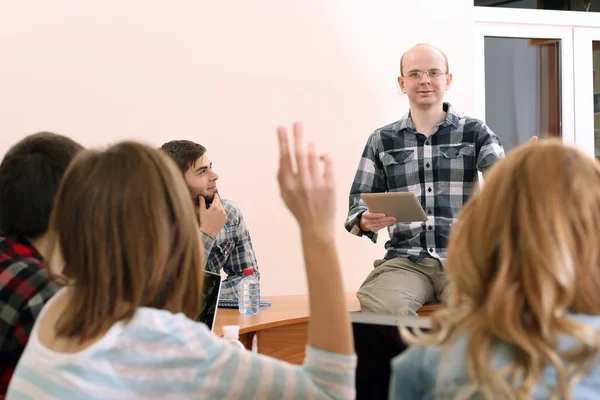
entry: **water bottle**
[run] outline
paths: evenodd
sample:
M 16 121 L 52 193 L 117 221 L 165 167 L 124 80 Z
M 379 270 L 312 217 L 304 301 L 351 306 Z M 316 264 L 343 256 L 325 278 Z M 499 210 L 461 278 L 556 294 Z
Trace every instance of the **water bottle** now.
M 259 283 L 254 273 L 253 268 L 246 268 L 244 271 L 244 277 L 238 285 L 238 301 L 240 314 L 258 314 L 260 309 L 260 292 Z
M 239 331 L 240 327 L 236 325 L 225 325 L 227 326 L 223 326 L 223 329 L 224 339 L 228 341 L 233 344 L 233 345 L 242 348 L 240 349 L 245 349 L 245 347 L 239 340 Z

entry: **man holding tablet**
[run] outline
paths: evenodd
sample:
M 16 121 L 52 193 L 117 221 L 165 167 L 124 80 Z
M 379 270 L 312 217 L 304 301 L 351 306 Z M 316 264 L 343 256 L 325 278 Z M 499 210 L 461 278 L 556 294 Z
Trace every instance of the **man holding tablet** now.
M 386 253 L 384 258 L 374 262 L 374 268 L 357 293 L 363 311 L 416 315 L 416 311 L 424 304 L 441 300 L 446 292 L 448 282 L 443 267 L 451 226 L 463 205 L 475 191 L 479 171 L 483 171 L 504 156 L 504 151 L 496 135 L 480 120 L 459 116 L 449 103 L 442 102 L 444 95 L 451 85 L 452 80 L 446 55 L 440 50 L 428 44 L 419 44 L 408 50 L 401 58 L 398 82 L 403 93 L 408 95 L 410 110 L 402 119 L 378 129 L 371 134 L 364 149 L 350 193 L 350 205 L 345 227 L 349 232 L 358 236 L 366 236 L 376 243 L 378 231 L 387 227 L 391 239 L 385 243 Z M 361 197 L 362 193 L 413 192 L 428 217 L 425 223 L 418 215 L 410 222 L 399 222 L 393 217 L 371 212 Z

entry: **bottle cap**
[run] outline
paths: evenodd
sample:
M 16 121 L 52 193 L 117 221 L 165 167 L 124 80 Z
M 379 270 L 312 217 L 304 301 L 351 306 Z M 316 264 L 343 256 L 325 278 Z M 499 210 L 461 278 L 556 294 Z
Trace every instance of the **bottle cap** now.
M 224 327 L 223 325 L 223 330 L 224 338 L 226 339 L 230 339 L 237 340 L 239 337 L 239 333 L 240 327 L 237 325 L 225 325 Z
M 245 268 L 243 271 L 244 275 L 253 275 L 254 273 L 254 269 L 252 268 Z

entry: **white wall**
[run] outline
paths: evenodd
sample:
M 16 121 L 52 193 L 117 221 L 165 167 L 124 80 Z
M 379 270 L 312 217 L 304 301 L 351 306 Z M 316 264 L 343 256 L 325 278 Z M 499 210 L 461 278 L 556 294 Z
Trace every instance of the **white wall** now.
M 306 293 L 306 287 L 296 225 L 280 200 L 275 178 L 277 162 L 275 125 L 301 119 L 320 150 L 330 152 L 336 163 L 338 186 L 337 240 L 344 270 L 346 290 L 356 290 L 371 269 L 372 261 L 384 254 L 385 232 L 377 246 L 348 234 L 343 227 L 348 202 L 347 195 L 364 144 L 371 130 L 400 118 L 408 107 L 396 86 L 400 53 L 417 42 L 430 42 L 446 50 L 455 80 L 447 97 L 462 114 L 473 112 L 472 0 L 418 0 L 367 2 L 358 0 L 252 1 L 211 2 L 207 1 L 109 0 L 94 3 L 71 0 L 37 1 L 23 0 L 1 3 L 0 14 L 0 156 L 13 142 L 34 131 L 50 130 L 70 136 L 87 146 L 100 146 L 130 137 L 158 145 L 170 139 L 190 139 L 206 145 L 221 177 L 221 193 L 240 204 L 252 234 L 262 274 L 262 293 L 268 295 Z

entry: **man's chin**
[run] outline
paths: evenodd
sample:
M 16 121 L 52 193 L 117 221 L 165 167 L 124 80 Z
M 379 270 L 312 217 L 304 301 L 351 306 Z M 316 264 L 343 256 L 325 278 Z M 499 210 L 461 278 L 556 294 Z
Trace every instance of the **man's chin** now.
M 218 190 L 215 192 L 208 193 L 202 196 L 205 198 L 207 204 L 210 204 L 214 200 L 215 194 L 218 194 Z

